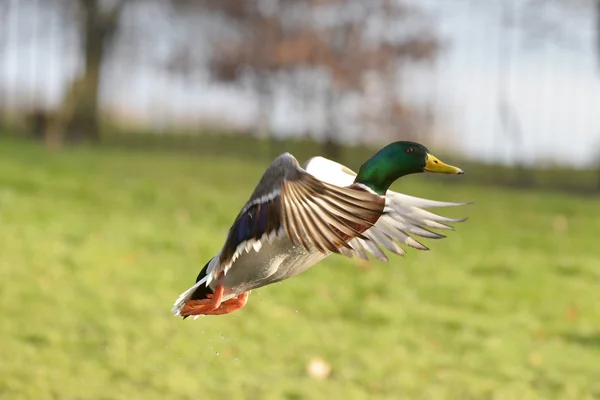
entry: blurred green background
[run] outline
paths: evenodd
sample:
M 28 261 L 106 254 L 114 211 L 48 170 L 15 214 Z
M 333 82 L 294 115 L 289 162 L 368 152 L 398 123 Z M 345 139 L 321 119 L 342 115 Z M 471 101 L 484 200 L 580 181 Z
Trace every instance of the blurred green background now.
M 595 14 L 600 8 L 595 1 L 447 2 L 361 1 L 183 1 L 26 0 L 0 2 L 0 305 L 0 399 L 600 399 L 600 248 L 600 177 L 596 155 L 598 122 L 593 99 L 600 99 L 595 73 Z M 287 150 L 301 161 L 321 154 L 356 169 L 385 143 L 406 139 L 420 141 L 444 161 L 465 169 L 465 176 L 414 175 L 400 179 L 392 189 L 411 195 L 451 202 L 472 201 L 476 204 L 436 212 L 450 217 L 469 217 L 443 240 L 425 240 L 429 253 L 409 249 L 405 257 L 391 256 L 389 264 L 331 256 L 299 277 L 253 291 L 245 308 L 229 315 L 181 321 L 169 312 L 176 297 L 193 283 L 200 268 L 220 249 L 228 229 L 272 158 Z M 530 75 L 524 63 L 555 77 L 530 86 L 518 84 Z M 403 27 L 396 36 L 374 27 Z M 488 70 L 486 51 L 494 53 L 492 74 Z M 497 43 L 481 33 L 494 31 Z
M 199 269 L 219 249 L 229 226 L 268 163 L 228 155 L 200 156 L 170 152 L 127 150 L 107 147 L 71 149 L 50 153 L 36 144 L 3 140 L 0 146 L 0 274 L 0 294 L 2 303 L 0 397 L 10 399 L 124 399 L 259 398 L 263 399 L 372 398 L 560 398 L 579 399 L 600 397 L 598 374 L 600 355 L 597 231 L 600 227 L 599 198 L 550 191 L 513 189 L 458 183 L 461 177 L 447 177 L 447 183 L 421 176 L 404 177 L 393 189 L 423 197 L 456 201 L 476 201 L 474 205 L 446 211 L 445 215 L 470 217 L 444 240 L 427 242 L 431 252 L 410 251 L 405 258 L 392 257 L 390 263 L 366 263 L 332 256 L 299 277 L 254 291 L 246 308 L 230 315 L 182 321 L 169 312 L 175 297 L 192 284 Z M 326 368 L 323 377 L 307 368 L 321 359 Z

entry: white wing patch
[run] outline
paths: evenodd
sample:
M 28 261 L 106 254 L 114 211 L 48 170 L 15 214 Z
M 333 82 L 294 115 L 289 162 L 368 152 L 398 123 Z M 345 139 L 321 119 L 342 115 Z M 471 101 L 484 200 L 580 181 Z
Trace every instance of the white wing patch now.
M 251 207 L 257 204 L 262 203 L 266 203 L 271 200 L 272 200 L 277 197 L 281 194 L 281 190 L 280 189 L 276 189 L 266 195 L 262 196 L 259 198 L 257 198 L 250 202 L 245 205 L 240 214 L 242 214 L 248 210 Z
M 305 165 L 305 170 L 317 178 L 325 182 L 339 186 L 348 186 L 352 184 L 356 175 L 355 173 L 343 165 L 323 157 L 319 156 L 309 159 Z M 348 171 L 354 173 L 353 175 L 344 171 Z

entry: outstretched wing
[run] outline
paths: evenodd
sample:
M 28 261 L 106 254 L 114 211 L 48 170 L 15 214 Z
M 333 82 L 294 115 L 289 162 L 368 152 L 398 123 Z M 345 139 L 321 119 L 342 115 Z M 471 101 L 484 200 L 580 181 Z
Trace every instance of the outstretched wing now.
M 340 248 L 352 249 L 347 240 L 357 237 L 365 241 L 370 240 L 362 233 L 374 224 L 384 213 L 385 199 L 379 195 L 365 191 L 341 187 L 323 182 L 302 169 L 296 159 L 290 153 L 284 153 L 273 161 L 264 174 L 250 199 L 238 215 L 229 232 L 220 256 L 220 262 L 208 271 L 207 284 L 222 273 L 226 273 L 237 258 L 245 252 L 260 250 L 264 241 L 268 241 L 285 234 L 293 244 L 301 245 L 308 250 L 315 249 L 323 253 L 329 252 L 349 254 Z
M 440 202 L 406 195 L 391 191 L 387 191 L 386 196 L 386 214 L 379 219 L 374 226 L 364 233 L 368 240 L 357 238 L 352 239 L 349 244 L 353 247 L 357 256 L 364 259 L 368 258 L 366 253 L 370 253 L 382 261 L 388 261 L 387 255 L 378 247 L 381 246 L 395 254 L 404 255 L 406 251 L 399 245 L 402 244 L 420 250 L 428 250 L 428 248 L 414 238 L 417 237 L 432 239 L 439 239 L 447 237 L 430 229 L 453 230 L 449 223 L 457 223 L 466 221 L 466 218 L 457 219 L 445 217 L 423 209 L 434 207 L 453 207 L 467 204 L 469 203 L 458 203 Z
M 435 229 L 450 230 L 454 229 L 448 223 L 462 222 L 467 219 L 456 219 L 444 217 L 423 209 L 437 207 L 454 207 L 469 203 L 456 203 L 442 202 L 414 197 L 388 190 L 386 194 L 386 212 L 373 226 L 363 233 L 362 237 L 356 237 L 349 241 L 350 249 L 341 249 L 348 256 L 355 255 L 363 259 L 368 259 L 368 253 L 383 261 L 388 261 L 388 258 L 380 246 L 396 254 L 402 255 L 406 252 L 401 246 L 401 244 L 420 250 L 429 250 L 412 236 L 434 239 L 446 237 L 429 229 Z M 350 186 L 354 181 L 356 173 L 343 165 L 323 157 L 315 157 L 307 161 L 305 170 L 323 181 L 340 186 Z

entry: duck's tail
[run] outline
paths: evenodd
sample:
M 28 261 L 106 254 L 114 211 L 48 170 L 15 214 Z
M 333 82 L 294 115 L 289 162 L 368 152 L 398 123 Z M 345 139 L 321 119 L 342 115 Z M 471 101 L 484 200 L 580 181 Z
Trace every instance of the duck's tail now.
M 207 298 L 207 295 L 213 293 L 213 291 L 206 283 L 208 279 L 207 273 L 209 266 L 214 259 L 209 260 L 200 272 L 194 285 L 180 295 L 175 302 L 172 311 L 176 316 L 181 316 L 180 312 L 188 301 L 193 300 L 201 300 Z M 183 319 L 188 318 L 185 315 Z

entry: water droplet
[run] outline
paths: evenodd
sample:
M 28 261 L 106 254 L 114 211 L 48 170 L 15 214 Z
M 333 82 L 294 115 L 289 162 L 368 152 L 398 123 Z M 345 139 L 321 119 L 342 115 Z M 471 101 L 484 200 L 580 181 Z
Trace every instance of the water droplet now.
M 237 361 L 240 359 L 237 357 L 235 357 L 234 360 Z
M 216 352 L 217 357 L 219 354 L 219 352 Z

